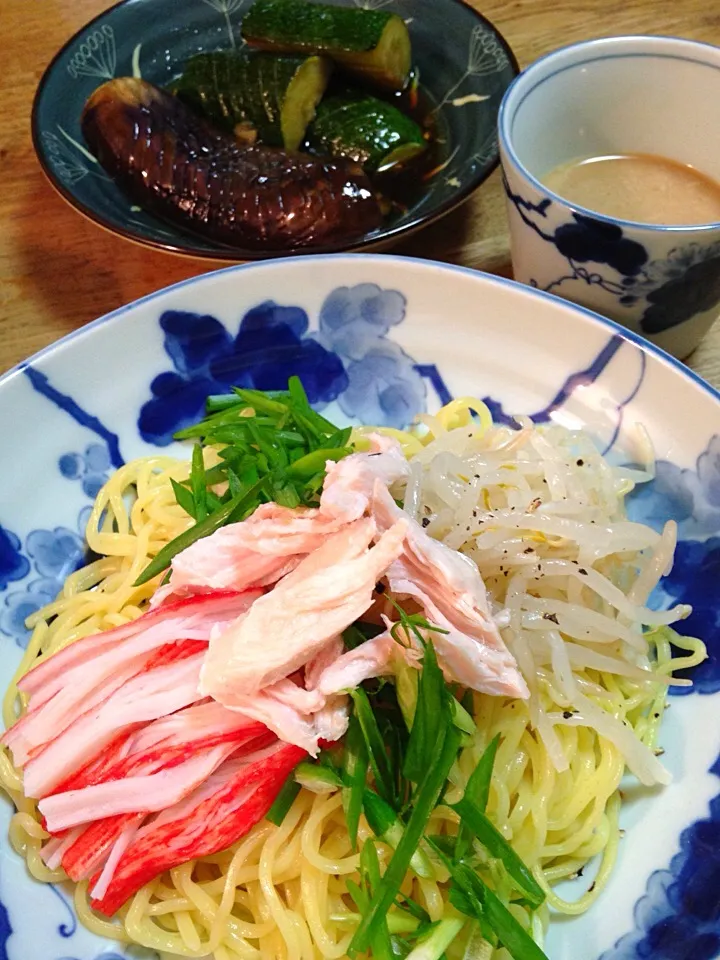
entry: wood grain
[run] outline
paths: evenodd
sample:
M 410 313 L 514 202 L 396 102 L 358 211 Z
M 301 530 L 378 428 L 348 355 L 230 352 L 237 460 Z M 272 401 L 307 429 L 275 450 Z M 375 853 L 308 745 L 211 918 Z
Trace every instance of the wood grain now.
M 35 158 L 30 140 L 30 113 L 33 96 L 43 70 L 58 48 L 83 24 L 111 4 L 100 0 L 2 0 L 3 64 L 1 85 L 3 109 L 0 113 L 0 165 L 2 172 L 0 203 L 0 373 L 60 337 L 107 312 L 165 285 L 214 269 L 217 264 L 152 251 L 106 233 L 71 209 L 49 186 Z M 556 47 L 577 40 L 622 33 L 675 34 L 720 45 L 720 4 L 699 0 L 557 0 L 471 0 L 503 32 L 523 66 Z M 395 248 L 395 252 L 451 262 L 508 275 L 509 271 L 507 224 L 497 171 L 463 208 Z M 690 360 L 690 366 L 720 388 L 720 321 Z

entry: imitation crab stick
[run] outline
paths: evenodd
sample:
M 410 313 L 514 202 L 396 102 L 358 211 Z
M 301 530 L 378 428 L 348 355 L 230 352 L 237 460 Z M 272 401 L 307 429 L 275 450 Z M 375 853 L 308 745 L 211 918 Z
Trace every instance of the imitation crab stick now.
M 178 662 L 158 667 L 131 679 L 100 705 L 81 715 L 57 737 L 32 756 L 24 769 L 24 792 L 29 797 L 42 798 L 60 782 L 82 767 L 86 761 L 110 744 L 124 731 L 172 713 L 202 699 L 198 689 L 198 678 L 203 654 L 195 654 Z
M 92 907 L 109 917 L 146 883 L 164 871 L 199 857 L 213 854 L 235 843 L 251 829 L 268 811 L 287 776 L 307 754 L 295 745 L 279 744 L 244 763 L 228 766 L 229 775 L 212 777 L 196 792 L 195 803 L 192 797 L 140 828 L 121 856 L 104 896 L 92 901 Z
M 46 743 L 49 735 L 56 736 L 90 708 L 102 703 L 128 680 L 146 668 L 152 654 L 159 647 L 185 640 L 208 641 L 211 631 L 223 624 L 228 624 L 248 608 L 261 594 L 257 591 L 242 593 L 224 593 L 194 597 L 159 608 L 121 627 L 81 639 L 31 670 L 18 684 L 20 690 L 30 696 L 27 713 L 5 733 L 1 741 L 12 750 L 15 764 L 23 765 L 36 748 Z

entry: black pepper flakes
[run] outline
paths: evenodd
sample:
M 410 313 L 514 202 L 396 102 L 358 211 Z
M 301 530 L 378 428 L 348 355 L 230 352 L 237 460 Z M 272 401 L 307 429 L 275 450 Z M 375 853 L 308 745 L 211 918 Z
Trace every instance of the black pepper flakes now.
M 543 613 L 543 619 L 554 623 L 558 626 L 559 622 L 556 614 L 552 613 Z
M 529 554 L 534 552 L 534 548 L 532 547 L 528 547 L 523 551 L 525 554 Z
M 423 517 L 421 521 L 422 527 L 425 528 L 429 525 L 431 521 L 429 517 Z
M 576 462 L 577 466 L 581 466 L 580 467 L 584 465 L 584 460 L 582 459 L 578 459 Z
M 579 568 L 578 573 L 581 575 L 587 576 L 587 570 L 584 568 Z
M 567 720 L 568 719 L 572 718 L 573 714 L 573 711 L 569 710 L 564 710 L 563 713 L 563 718 Z
M 377 582 L 375 586 L 375 592 L 379 594 L 383 594 L 384 593 L 386 588 L 385 584 L 381 582 Z

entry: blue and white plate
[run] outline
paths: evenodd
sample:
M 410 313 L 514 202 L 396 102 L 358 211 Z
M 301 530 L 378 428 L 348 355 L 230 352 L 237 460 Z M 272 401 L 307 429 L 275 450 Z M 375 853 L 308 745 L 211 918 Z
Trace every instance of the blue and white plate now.
M 435 409 L 455 394 L 484 396 L 499 420 L 517 412 L 592 430 L 601 445 L 622 457 L 634 423 L 646 425 L 659 457 L 657 480 L 632 501 L 633 516 L 658 526 L 669 516 L 678 520 L 680 539 L 674 572 L 664 586 L 667 603 L 690 602 L 695 612 L 685 628 L 707 642 L 711 658 L 694 673 L 695 687 L 674 699 L 661 736 L 674 784 L 656 792 L 634 790 L 624 809 L 625 835 L 616 874 L 595 907 L 585 917 L 553 923 L 547 947 L 551 960 L 710 960 L 720 953 L 720 395 L 680 365 L 614 325 L 573 305 L 504 280 L 440 264 L 388 257 L 347 255 L 283 260 L 208 274 L 157 293 L 100 319 L 23 364 L 0 380 L 0 446 L 3 467 L 0 513 L 0 683 L 7 683 L 27 638 L 23 618 L 55 596 L 67 574 L 83 560 L 83 525 L 92 498 L 111 470 L 127 459 L 170 445 L 173 432 L 199 416 L 206 396 L 236 384 L 266 389 L 285 387 L 289 374 L 300 374 L 312 400 L 334 420 L 403 426 L 421 411 Z M 125 955 L 120 947 L 94 938 L 76 923 L 66 890 L 32 882 L 4 838 L 10 807 L 4 803 L 0 819 L 0 960 L 110 960 Z

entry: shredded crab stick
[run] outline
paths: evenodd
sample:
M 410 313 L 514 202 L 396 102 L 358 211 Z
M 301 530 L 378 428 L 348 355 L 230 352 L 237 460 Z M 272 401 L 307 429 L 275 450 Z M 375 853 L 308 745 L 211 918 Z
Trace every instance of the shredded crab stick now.
M 208 778 L 233 751 L 233 744 L 222 744 L 194 756 L 176 766 L 153 773 L 128 777 L 122 780 L 106 782 L 78 790 L 54 795 L 40 801 L 39 808 L 45 818 L 46 828 L 50 833 L 55 833 L 96 820 L 142 810 L 149 812 L 159 812 L 180 801 Z
M 50 730 L 55 737 L 91 707 L 101 703 L 124 683 L 145 668 L 156 648 L 183 640 L 208 641 L 211 632 L 219 623 L 230 622 L 247 609 L 260 594 L 259 590 L 242 593 L 226 593 L 198 596 L 168 604 L 167 608 L 159 608 L 121 627 L 81 639 L 34 668 L 18 684 L 20 691 L 29 695 L 28 712 L 3 735 L 2 742 L 12 750 L 15 763 L 23 766 L 35 749 L 45 743 Z
M 24 769 L 24 791 L 28 797 L 42 798 L 64 779 L 83 766 L 85 762 L 115 740 L 123 732 L 172 713 L 202 699 L 198 689 L 198 679 L 203 657 L 201 652 L 177 662 L 161 666 L 132 678 L 102 704 L 82 715 L 57 737 L 32 756 Z
M 92 900 L 92 906 L 103 914 L 110 916 L 147 882 L 166 870 L 199 857 L 213 854 L 235 843 L 266 815 L 286 778 L 294 768 L 307 754 L 295 745 L 279 744 L 274 748 L 235 766 L 229 766 L 226 777 L 216 775 L 174 811 L 170 811 L 139 829 L 121 856 L 103 898 Z
M 106 788 L 123 788 L 124 778 L 134 778 L 175 768 L 199 751 L 206 751 L 225 743 L 236 758 L 240 752 L 252 752 L 271 743 L 275 738 L 263 725 L 211 702 L 194 706 L 157 721 L 119 740 L 105 763 L 91 763 L 87 768 L 65 782 L 44 804 L 66 798 L 73 792 L 77 801 L 88 796 L 86 789 L 103 783 Z M 84 879 L 102 862 L 109 848 L 125 826 L 135 818 L 133 814 L 105 818 L 82 829 L 67 834 L 75 834 L 60 852 L 59 862 L 73 880 Z M 149 808 L 146 796 L 141 796 L 133 811 L 142 817 Z M 43 849 L 44 856 L 55 857 L 56 842 L 53 838 Z

